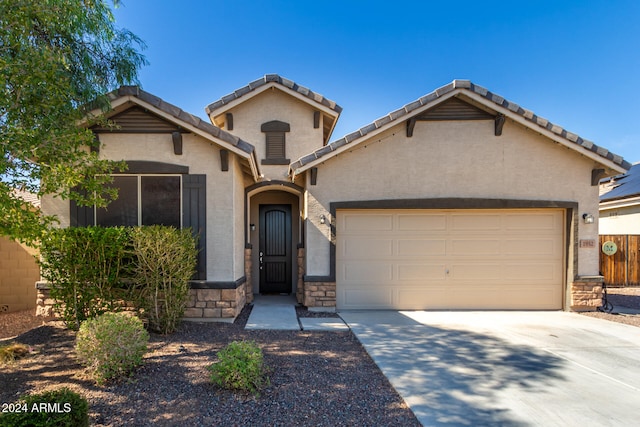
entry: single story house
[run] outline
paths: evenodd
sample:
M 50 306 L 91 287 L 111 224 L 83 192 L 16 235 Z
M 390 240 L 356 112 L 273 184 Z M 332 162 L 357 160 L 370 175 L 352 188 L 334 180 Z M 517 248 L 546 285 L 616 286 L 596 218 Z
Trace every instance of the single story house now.
M 185 316 L 193 318 L 232 318 L 258 293 L 294 293 L 300 303 L 317 310 L 368 309 L 593 309 L 600 304 L 602 278 L 598 273 L 598 192 L 599 179 L 625 172 L 631 165 L 622 158 L 469 81 L 456 80 L 331 143 L 331 136 L 342 109 L 333 101 L 280 75 L 267 75 L 209 104 L 205 110 L 211 122 L 206 122 L 137 87 L 124 87 L 110 94 L 113 109 L 109 115 L 119 128 L 95 128 L 101 157 L 127 161 L 130 169 L 114 178 L 121 197 L 106 209 L 83 208 L 51 198 L 42 201 L 44 210 L 57 213 L 65 226 L 163 223 L 192 228 L 200 233 L 201 250 L 197 275 L 191 283 L 191 299 Z

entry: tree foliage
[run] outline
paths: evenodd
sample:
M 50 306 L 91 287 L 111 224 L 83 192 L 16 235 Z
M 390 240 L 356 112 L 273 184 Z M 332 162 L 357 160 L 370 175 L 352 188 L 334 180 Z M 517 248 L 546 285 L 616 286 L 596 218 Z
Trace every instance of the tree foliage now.
M 109 181 L 108 173 L 122 164 L 101 160 L 87 148 L 96 144 L 90 125 L 105 122 L 102 115 L 109 107 L 108 92 L 121 85 L 137 83 L 137 70 L 147 62 L 138 50 L 145 48 L 143 42 L 132 33 L 116 26 L 110 4 L 103 0 L 0 0 L 0 151 L 0 233 L 28 242 L 38 238 L 40 232 L 55 219 L 40 215 L 16 194 L 16 190 L 77 200 L 80 205 L 96 204 L 103 207 L 114 194 L 103 189 L 103 184 Z

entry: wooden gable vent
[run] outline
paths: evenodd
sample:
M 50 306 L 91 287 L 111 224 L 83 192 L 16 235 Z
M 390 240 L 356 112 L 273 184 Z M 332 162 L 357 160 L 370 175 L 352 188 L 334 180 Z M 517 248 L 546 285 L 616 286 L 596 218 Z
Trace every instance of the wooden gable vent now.
M 431 120 L 493 120 L 495 116 L 457 98 L 452 98 L 435 107 L 425 112 L 417 117 L 417 120 L 422 120 L 426 121 Z
M 133 133 L 172 133 L 181 130 L 180 127 L 139 107 L 133 107 L 111 117 L 110 120 L 117 125 L 113 128 L 99 126 L 92 127 L 95 132 Z
M 472 105 L 466 102 L 454 97 L 433 108 L 407 120 L 407 126 L 406 133 L 407 137 L 412 137 L 414 128 L 417 121 L 438 121 L 461 120 L 496 120 L 496 126 L 495 135 L 500 135 L 502 131 L 502 126 L 505 118 L 501 115 L 494 115 Z

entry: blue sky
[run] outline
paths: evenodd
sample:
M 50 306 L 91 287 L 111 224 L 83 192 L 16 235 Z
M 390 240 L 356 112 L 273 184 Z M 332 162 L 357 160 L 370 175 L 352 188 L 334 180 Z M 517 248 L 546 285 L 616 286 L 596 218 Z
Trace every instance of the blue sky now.
M 141 70 L 140 81 L 143 89 L 205 119 L 204 106 L 266 74 L 277 73 L 315 91 L 338 103 L 343 111 L 332 141 L 456 79 L 468 79 L 631 161 L 640 162 L 640 84 L 634 80 L 640 76 L 640 2 L 634 0 L 479 1 L 333 1 L 165 0 L 124 0 L 115 13 L 117 25 L 129 29 L 144 40 L 148 47 L 144 52 L 150 64 Z

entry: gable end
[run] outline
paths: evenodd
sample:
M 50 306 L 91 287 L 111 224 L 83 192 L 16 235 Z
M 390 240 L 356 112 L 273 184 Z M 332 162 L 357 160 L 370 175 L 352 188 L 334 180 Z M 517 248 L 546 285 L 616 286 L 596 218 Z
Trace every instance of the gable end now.
M 417 116 L 415 120 L 424 121 L 455 120 L 493 120 L 495 116 L 470 104 L 454 97 Z
M 91 128 L 96 132 L 129 133 L 171 133 L 182 130 L 180 127 L 164 119 L 159 117 L 140 107 L 132 107 L 109 118 L 116 126 L 112 128 L 105 126 L 95 126 Z

